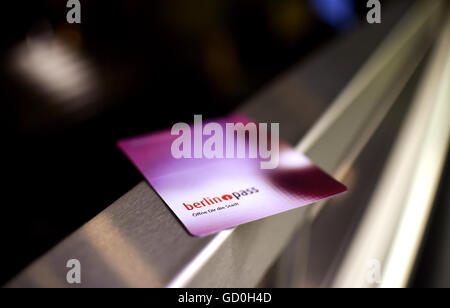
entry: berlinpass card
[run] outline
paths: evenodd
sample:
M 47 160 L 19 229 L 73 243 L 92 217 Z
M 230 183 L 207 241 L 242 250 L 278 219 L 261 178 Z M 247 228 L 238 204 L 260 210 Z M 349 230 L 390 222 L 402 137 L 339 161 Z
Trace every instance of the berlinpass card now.
M 142 173 L 154 189 L 193 236 L 203 236 L 310 204 L 345 192 L 347 188 L 314 165 L 304 156 L 285 143 L 278 141 L 278 130 L 270 125 L 261 125 L 244 116 L 234 115 L 228 117 L 191 125 L 183 124 L 168 130 L 120 140 L 118 146 Z

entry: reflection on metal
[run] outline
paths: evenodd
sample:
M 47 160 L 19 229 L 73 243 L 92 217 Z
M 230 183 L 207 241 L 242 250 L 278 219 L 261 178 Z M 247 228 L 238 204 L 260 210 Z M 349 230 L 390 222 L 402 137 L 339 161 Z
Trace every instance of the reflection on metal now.
M 115 225 L 113 220 L 106 215 L 99 215 L 94 220 L 83 228 L 81 232 L 86 241 L 91 247 L 97 251 L 100 257 L 116 275 L 122 279 L 124 284 L 130 287 L 144 287 L 151 284 L 158 283 L 162 283 L 161 278 L 159 277 L 157 269 L 153 269 L 150 265 L 135 247 L 129 243 L 128 239 L 124 236 L 119 228 Z M 107 235 L 100 242 L 97 234 L 103 234 Z M 120 267 L 115 266 L 120 263 Z
M 379 286 L 367 280 L 367 261 L 373 259 L 380 260 L 382 267 L 381 287 L 403 287 L 407 286 L 420 246 L 432 206 L 447 152 L 450 130 L 450 89 L 450 17 L 438 43 L 422 85 L 402 130 L 375 194 L 342 267 L 334 285 L 338 287 L 362 287 Z
M 338 97 L 334 103 L 305 137 L 297 149 L 308 154 L 321 166 L 327 170 L 333 170 L 333 166 L 339 166 L 348 148 L 352 151 L 362 146 L 355 146 L 355 140 L 361 141 L 363 146 L 368 138 L 359 138 L 361 134 L 368 130 L 368 137 L 372 136 L 373 128 L 366 124 L 371 122 L 376 127 L 388 110 L 419 62 L 427 51 L 433 37 L 433 32 L 436 27 L 435 23 L 439 20 L 439 11 L 443 5 L 443 1 L 433 1 L 432 5 L 427 1 L 418 1 L 410 10 L 390 35 Z M 333 149 L 334 154 L 331 158 L 325 149 Z M 390 96 L 390 103 L 386 103 L 386 96 Z
M 213 256 L 229 237 L 234 230 L 227 230 L 221 232 L 215 237 L 213 239 L 195 259 L 187 266 L 166 286 L 169 288 L 174 288 L 186 286 L 186 282 L 188 282 L 200 272 L 202 268 Z
M 330 286 L 342 256 L 343 252 L 352 235 L 351 230 L 357 222 L 344 216 L 357 216 L 364 206 L 354 206 L 350 204 L 344 207 L 345 202 L 362 202 L 364 194 L 369 195 L 372 191 L 367 174 L 358 169 L 354 170 L 359 173 L 358 185 L 351 185 L 349 174 L 356 159 L 382 123 L 394 104 L 398 106 L 398 98 L 434 39 L 434 32 L 439 24 L 439 14 L 444 2 L 435 2 L 431 6 L 429 2 L 420 1 L 411 9 L 371 58 L 339 96 L 335 102 L 310 131 L 299 146 L 299 150 L 307 152 L 314 161 L 326 169 L 330 166 L 337 166 L 337 169 L 329 169 L 351 189 L 348 195 L 343 197 L 343 201 L 332 200 L 333 206 L 339 205 L 341 212 L 324 207 L 314 207 L 315 225 L 313 236 L 322 239 L 323 243 L 304 243 L 303 252 L 311 254 L 310 260 L 321 259 L 310 263 L 308 268 L 303 268 L 304 272 L 308 271 L 309 275 L 302 280 L 296 279 L 279 282 L 278 286 Z M 283 268 L 277 264 L 279 272 L 288 271 L 295 265 L 295 261 L 289 251 L 282 256 L 282 263 L 288 263 Z M 339 241 L 341 246 L 329 245 L 335 248 L 326 248 L 328 237 L 324 236 L 333 229 L 342 235 L 330 237 Z M 349 224 L 337 222 L 327 227 L 326 222 L 330 223 L 330 214 L 336 215 L 334 219 L 345 221 Z M 334 254 L 334 257 L 317 256 L 318 253 Z M 284 257 L 294 262 L 283 262 Z M 302 229 L 295 236 L 301 236 Z M 299 248 L 288 248 L 292 251 Z M 396 134 L 392 130 L 389 134 Z M 330 150 L 334 155 L 330 157 Z M 385 155 L 381 151 L 379 156 Z M 349 208 L 357 211 L 353 213 Z

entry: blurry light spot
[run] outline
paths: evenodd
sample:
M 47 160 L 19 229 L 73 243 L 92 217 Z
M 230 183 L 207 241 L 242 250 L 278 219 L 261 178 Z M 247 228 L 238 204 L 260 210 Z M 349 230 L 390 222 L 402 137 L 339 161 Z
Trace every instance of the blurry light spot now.
M 312 6 L 321 20 L 334 28 L 341 30 L 344 30 L 350 27 L 356 19 L 356 14 L 354 0 L 309 0 Z
M 310 13 L 304 2 L 295 1 L 289 0 L 291 1 L 277 1 L 272 3 L 269 7 L 270 26 L 272 31 L 284 40 L 290 43 L 295 41 L 309 30 L 310 22 Z
M 81 107 L 91 102 L 96 95 L 98 88 L 99 82 L 92 65 L 75 49 L 57 37 L 45 35 L 29 38 L 14 51 L 12 64 L 14 69 L 18 72 L 37 90 L 45 93 L 53 104 L 59 105 L 59 107 L 67 109 L 73 109 Z

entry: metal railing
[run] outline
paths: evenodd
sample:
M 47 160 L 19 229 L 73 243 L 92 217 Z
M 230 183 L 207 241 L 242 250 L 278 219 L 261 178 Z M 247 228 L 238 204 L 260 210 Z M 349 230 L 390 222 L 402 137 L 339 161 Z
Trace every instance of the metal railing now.
M 340 287 L 368 287 L 372 285 L 367 279 L 367 260 L 378 260 L 382 266 L 380 287 L 407 287 L 428 221 L 447 154 L 450 132 L 450 14 L 433 53 L 425 75 L 412 107 L 404 123 L 389 160 L 352 244 L 333 285 Z

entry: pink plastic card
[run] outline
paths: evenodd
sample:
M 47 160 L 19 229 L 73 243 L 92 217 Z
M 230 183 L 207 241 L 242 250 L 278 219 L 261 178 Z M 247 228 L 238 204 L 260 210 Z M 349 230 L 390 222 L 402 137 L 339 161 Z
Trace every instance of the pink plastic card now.
M 253 124 L 252 120 L 244 116 L 237 115 L 214 120 L 216 130 L 204 130 L 204 124 L 197 132 L 192 124 L 191 126 L 193 133 L 183 137 L 190 137 L 190 144 L 180 145 L 180 135 L 172 135 L 171 129 L 118 141 L 118 146 L 142 173 L 154 189 L 193 236 L 203 236 L 313 203 L 345 192 L 347 188 L 315 166 L 304 156 L 284 143 L 280 143 L 278 153 L 273 153 L 272 160 L 277 159 L 277 167 L 273 169 L 263 169 L 261 162 L 268 159 L 267 154 L 263 159 L 258 151 L 256 159 L 250 155 L 250 132 L 240 134 L 236 132 L 233 136 L 231 152 L 227 153 L 231 139 L 227 139 L 227 124 Z M 239 141 L 246 145 L 244 158 L 237 156 Z M 262 136 L 258 134 L 257 141 L 254 149 L 258 149 Z M 207 152 L 209 147 L 216 154 L 213 158 Z M 217 143 L 212 146 L 211 137 L 215 135 Z M 276 139 L 268 137 L 269 144 Z M 180 158 L 179 152 L 186 154 Z M 219 141 L 223 141 L 223 145 L 219 145 Z M 179 151 L 174 154 L 174 148 Z M 272 143 L 272 150 L 276 149 Z M 220 151 L 224 155 L 217 155 Z M 221 126 L 223 131 L 219 132 Z

